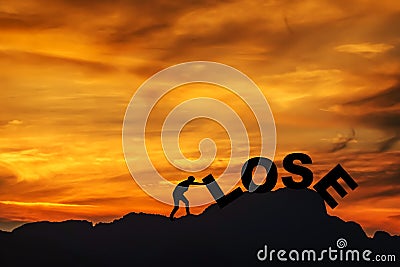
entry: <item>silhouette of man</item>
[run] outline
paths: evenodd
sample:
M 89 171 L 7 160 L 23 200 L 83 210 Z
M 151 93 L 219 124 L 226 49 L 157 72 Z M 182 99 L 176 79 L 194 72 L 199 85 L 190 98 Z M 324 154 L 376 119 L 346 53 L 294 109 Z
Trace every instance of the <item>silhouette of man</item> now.
M 184 203 L 186 207 L 186 211 L 187 215 L 190 215 L 189 205 L 189 201 L 188 200 L 184 195 L 184 194 L 188 189 L 190 185 L 205 185 L 205 183 L 203 183 L 195 182 L 195 178 L 193 176 L 189 176 L 187 179 L 179 183 L 175 188 L 173 192 L 174 206 L 174 207 L 170 215 L 171 222 L 174 218 L 175 213 L 178 211 L 179 207 L 179 201 L 185 202 Z

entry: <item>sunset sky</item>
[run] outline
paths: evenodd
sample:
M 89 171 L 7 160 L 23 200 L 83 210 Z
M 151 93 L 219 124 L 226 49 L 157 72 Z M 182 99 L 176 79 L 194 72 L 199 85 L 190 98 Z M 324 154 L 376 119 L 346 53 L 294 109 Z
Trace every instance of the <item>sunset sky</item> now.
M 304 152 L 311 156 L 315 182 L 337 164 L 341 164 L 360 185 L 339 202 L 339 206 L 333 210 L 327 207 L 329 214 L 360 223 L 369 236 L 379 229 L 400 235 L 400 179 L 399 175 L 400 137 L 399 121 L 400 105 L 400 4 L 395 1 L 228 1 L 130 1 L 56 1 L 0 1 L 0 229 L 9 230 L 22 223 L 43 220 L 87 219 L 94 222 L 110 221 L 130 212 L 149 212 L 167 215 L 172 208 L 149 197 L 136 185 L 126 166 L 122 148 L 122 126 L 126 108 L 138 87 L 152 75 L 171 65 L 194 60 L 214 61 L 229 65 L 245 73 L 259 86 L 269 103 L 275 119 L 277 134 L 277 148 L 274 160 L 279 167 L 279 176 L 288 175 L 281 167 L 283 157 L 292 152 Z M 165 164 L 158 138 L 162 120 L 169 108 L 184 100 L 181 96 L 210 96 L 235 106 L 243 120 L 249 120 L 246 107 L 230 103 L 234 98 L 221 88 L 189 85 L 167 96 L 162 107 L 151 115 L 154 133 L 148 141 L 153 162 L 158 162 L 161 171 L 170 181 L 177 182 L 188 175 Z M 180 142 L 184 153 L 190 157 L 198 157 L 198 142 L 205 137 L 213 138 L 218 148 L 217 159 L 210 168 L 194 175 L 199 179 L 211 172 L 216 178 L 224 169 L 225 158 L 230 156 L 228 136 L 219 125 L 205 121 L 194 121 L 183 130 Z M 250 121 L 247 128 L 251 138 L 258 137 Z M 260 148 L 254 145 L 251 155 L 256 157 Z

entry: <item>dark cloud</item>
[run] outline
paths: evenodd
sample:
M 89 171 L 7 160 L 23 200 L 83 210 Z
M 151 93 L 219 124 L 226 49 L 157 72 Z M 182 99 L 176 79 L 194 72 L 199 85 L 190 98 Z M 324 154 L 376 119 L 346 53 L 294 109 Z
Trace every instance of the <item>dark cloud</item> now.
M 351 171 L 351 175 L 355 178 L 359 186 L 359 194 L 354 194 L 352 197 L 353 202 L 354 201 L 379 200 L 384 199 L 390 199 L 394 197 L 398 197 L 400 194 L 400 170 L 397 165 L 390 164 L 389 162 L 379 162 L 380 158 L 376 156 L 375 163 L 371 162 L 371 166 L 375 166 L 376 170 L 372 171 L 365 170 L 361 171 Z
M 400 169 L 398 165 L 394 165 L 389 162 L 385 162 L 384 159 L 377 156 L 374 163 L 376 170 L 364 171 L 353 171 L 353 174 L 358 177 L 358 182 L 360 186 L 371 187 L 375 187 L 377 188 L 391 186 L 400 186 Z M 399 156 L 399 152 L 392 156 L 394 157 Z
M 335 152 L 343 149 L 347 147 L 348 143 L 349 143 L 354 140 L 355 140 L 355 131 L 356 130 L 352 129 L 352 133 L 350 136 L 346 136 L 342 135 L 341 134 L 337 136 L 336 140 L 334 140 L 333 145 L 333 146 L 330 152 Z
M 125 44 L 130 45 L 134 44 L 138 46 L 138 40 L 141 46 L 146 47 L 151 40 L 157 33 L 171 29 L 176 21 L 184 14 L 200 7 L 206 7 L 210 8 L 220 4 L 216 1 L 209 0 L 193 1 L 174 1 L 154 0 L 148 1 L 132 0 L 119 0 L 111 2 L 107 1 L 92 1 L 88 0 L 82 1 L 65 1 L 61 0 L 56 2 L 58 6 L 60 6 L 80 16 L 92 17 L 94 21 L 100 16 L 108 17 L 113 16 L 117 17 L 116 22 L 112 24 L 97 24 L 94 22 L 89 22 L 91 32 L 87 33 L 96 38 L 101 42 L 105 42 L 109 45 Z M 86 28 L 83 24 L 81 28 Z M 72 21 L 71 25 L 75 24 Z M 159 41 L 156 42 L 161 45 Z
M 400 133 L 400 121 L 398 120 L 400 113 L 400 108 L 395 106 L 400 102 L 400 82 L 395 85 L 391 87 L 373 95 L 348 102 L 344 104 L 344 107 L 351 107 L 355 109 L 359 114 L 353 115 L 362 123 L 376 127 L 382 128 L 385 130 L 395 130 Z
M 265 9 L 265 15 L 255 16 L 228 16 L 221 10 L 215 8 L 215 13 L 211 20 L 219 16 L 225 18 L 218 21 L 211 27 L 205 23 L 196 23 L 190 30 L 175 35 L 173 29 L 165 40 L 161 43 L 149 43 L 161 49 L 155 55 L 159 61 L 177 61 L 206 59 L 211 60 L 223 60 L 229 64 L 240 64 L 242 59 L 247 64 L 251 63 L 258 66 L 252 73 L 259 71 L 261 75 L 295 70 L 300 62 L 314 64 L 316 61 L 321 68 L 354 69 L 354 65 L 358 64 L 360 70 L 365 71 L 365 64 L 369 64 L 368 60 L 360 57 L 356 61 L 341 53 L 332 57 L 333 49 L 339 42 L 348 42 L 352 32 L 357 31 L 360 24 L 374 25 L 376 19 L 364 16 L 361 12 L 346 4 L 342 4 L 340 8 L 347 11 L 332 17 L 324 18 L 314 21 L 300 21 L 294 16 L 287 15 L 285 10 L 293 8 L 301 13 L 306 12 L 292 2 L 283 2 L 275 5 L 277 15 L 272 17 L 267 15 L 269 10 Z M 207 9 L 202 8 L 193 15 L 195 20 L 200 16 L 208 16 Z M 250 50 L 255 47 L 262 48 L 256 51 Z M 184 10 L 178 16 L 184 14 L 188 10 Z M 378 29 L 370 29 L 378 34 Z M 260 6 L 260 10 L 264 10 L 265 6 Z M 224 55 L 229 54 L 228 60 Z M 246 8 L 245 4 L 240 8 Z M 264 65 L 260 67 L 261 61 Z M 391 35 L 395 35 L 392 30 Z
M 63 204 L 68 204 L 87 205 L 116 205 L 119 203 L 126 203 L 135 198 L 131 197 L 87 197 L 89 198 L 75 199 L 74 199 L 70 201 L 63 201 Z
M 148 64 L 144 64 L 137 66 L 129 67 L 128 70 L 131 73 L 135 75 L 138 75 L 146 78 L 151 76 L 169 66 L 168 65 L 168 64 L 160 62 L 152 62 L 152 64 L 146 63 Z
M 368 127 L 379 129 L 387 133 L 389 137 L 378 143 L 380 153 L 381 152 L 386 151 L 392 148 L 399 140 L 400 126 L 400 122 L 399 118 L 400 114 L 400 107 L 398 104 L 400 101 L 400 81 L 397 84 L 378 93 L 347 102 L 343 106 L 346 117 L 355 122 L 360 123 Z
M 400 137 L 398 133 L 396 133 L 396 135 L 392 137 L 388 138 L 384 140 L 380 143 L 379 152 L 383 152 L 387 151 L 397 143 L 400 139 Z
M 388 216 L 388 218 L 398 220 L 400 220 L 400 214 L 398 215 Z
M 400 195 L 400 186 L 397 187 L 384 190 L 380 190 L 379 192 L 373 193 L 368 195 L 365 199 L 378 198 L 390 198 L 395 197 Z
M 108 35 L 107 38 L 106 36 L 108 42 L 115 44 L 122 43 L 128 43 L 132 41 L 132 39 L 137 38 L 142 38 L 147 35 L 164 29 L 168 29 L 170 25 L 167 23 L 156 23 L 154 24 L 132 29 L 131 27 L 126 27 L 126 25 L 114 28 Z
M 25 151 L 33 148 L 31 147 L 22 147 L 14 146 L 16 147 L 12 146 L 3 146 L 5 147 L 0 147 L 0 153 L 7 153 L 20 152 Z M 1 165 L 0 167 L 1 169 Z
M 115 71 L 116 69 L 111 65 L 100 62 L 86 60 L 80 59 L 57 56 L 45 54 L 12 50 L 0 51 L 0 55 L 3 61 L 7 59 L 14 64 L 19 63 L 25 64 L 29 63 L 37 66 L 48 65 L 52 65 L 56 67 L 63 66 L 68 65 L 66 66 L 76 67 L 98 73 L 102 73 Z
M 68 192 L 72 192 L 73 188 L 69 185 L 50 185 L 38 182 L 38 183 L 21 182 L 21 183 L 17 185 L 18 193 L 14 195 L 20 199 L 24 199 L 28 198 L 33 199 L 36 201 L 46 201 L 49 195 L 68 195 Z
M 17 183 L 17 174 L 5 165 L 1 163 L 0 164 L 0 192 L 4 190 L 7 191 L 9 191 L 8 190 L 7 186 L 12 185 Z
M 380 92 L 367 97 L 348 102 L 344 105 L 348 105 L 362 107 L 378 107 L 385 108 L 392 107 L 396 105 L 400 102 L 400 82 L 394 86 Z M 397 126 L 399 126 L 400 122 L 398 122 Z
M 164 16 L 172 16 L 171 13 L 176 13 L 180 11 L 198 7 L 206 5 L 207 6 L 215 5 L 217 1 L 209 0 L 193 1 L 176 1 L 154 0 L 145 1 L 137 0 L 116 0 L 111 3 L 107 0 L 58 0 L 50 2 L 67 7 L 81 9 L 86 10 L 88 8 L 95 10 L 115 9 L 131 11 L 140 11 L 146 13 L 153 13 L 157 14 L 162 15 L 162 13 L 169 13 Z M 47 1 L 41 1 L 44 2 L 49 2 Z
M 51 17 L 46 15 L 39 16 L 35 14 L 23 14 L 25 15 L 4 12 L 0 12 L 0 29 L 5 30 L 37 30 L 57 28 L 61 26 L 62 24 L 58 17 L 56 16 Z

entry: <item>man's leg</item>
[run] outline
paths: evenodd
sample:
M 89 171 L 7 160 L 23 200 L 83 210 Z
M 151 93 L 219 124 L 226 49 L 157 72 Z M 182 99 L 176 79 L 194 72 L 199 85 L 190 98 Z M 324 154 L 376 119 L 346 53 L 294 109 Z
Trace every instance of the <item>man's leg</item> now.
M 189 202 L 188 199 L 184 196 L 182 194 L 182 198 L 181 199 L 184 203 L 186 207 L 186 211 L 187 215 L 188 215 L 192 214 L 190 212 L 189 206 Z
M 173 195 L 174 203 L 174 207 L 172 211 L 171 212 L 170 216 L 170 220 L 173 220 L 174 218 L 175 213 L 178 211 L 179 207 L 179 199 L 174 193 Z
M 173 210 L 172 210 L 170 215 L 170 219 L 173 220 L 175 213 L 178 211 L 179 207 L 180 206 L 174 206 Z

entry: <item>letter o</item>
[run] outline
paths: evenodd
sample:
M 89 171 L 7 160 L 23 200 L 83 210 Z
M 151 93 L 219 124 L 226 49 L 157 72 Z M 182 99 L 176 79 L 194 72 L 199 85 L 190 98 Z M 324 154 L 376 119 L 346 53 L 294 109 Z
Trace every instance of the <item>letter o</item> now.
M 241 173 L 241 179 L 244 186 L 249 192 L 264 193 L 271 191 L 276 185 L 278 176 L 277 169 L 276 165 L 270 159 L 262 157 L 254 157 L 250 159 L 243 165 Z M 256 185 L 253 181 L 253 169 L 259 165 L 263 166 L 267 172 L 266 179 L 264 183 L 260 185 Z M 256 186 L 255 190 L 250 191 L 250 185 L 252 184 Z

